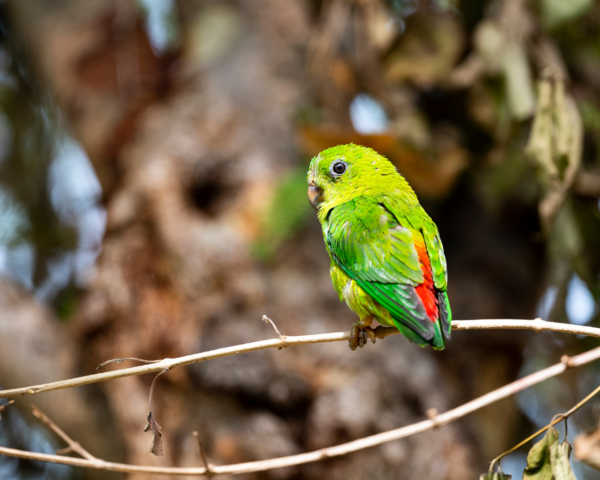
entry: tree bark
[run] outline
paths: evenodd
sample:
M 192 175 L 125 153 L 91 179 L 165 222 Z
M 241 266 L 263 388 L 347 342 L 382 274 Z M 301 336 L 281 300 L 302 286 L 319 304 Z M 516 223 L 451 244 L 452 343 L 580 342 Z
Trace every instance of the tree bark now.
M 139 13 L 132 2 L 78 1 L 9 0 L 13 30 L 41 83 L 47 87 L 89 155 L 103 184 L 108 223 L 97 271 L 81 301 L 74 324 L 68 327 L 69 359 L 77 358 L 83 371 L 89 372 L 106 359 L 124 357 L 159 359 L 266 338 L 274 333 L 260 321 L 263 313 L 273 318 L 284 335 L 299 335 L 349 329 L 354 317 L 338 300 L 328 277 L 329 262 L 315 218 L 269 262 L 258 261 L 252 250 L 263 230 L 262 220 L 281 179 L 293 169 L 306 166 L 298 147 L 294 117 L 312 96 L 304 65 L 313 21 L 307 3 L 295 1 L 207 2 L 179 2 L 183 44 L 175 55 L 156 56 L 147 39 Z M 182 466 L 200 464 L 192 431 L 200 430 L 211 462 L 218 464 L 267 458 L 318 448 L 416 421 L 431 407 L 443 411 L 471 398 L 463 372 L 473 373 L 476 382 L 487 377 L 486 391 L 507 382 L 514 373 L 514 364 L 498 370 L 498 355 L 476 365 L 463 355 L 437 357 L 397 336 L 353 353 L 344 345 L 321 345 L 277 352 L 260 352 L 176 370 L 162 376 L 156 386 L 155 413 L 165 439 L 165 459 L 148 456 L 151 436 L 143 432 L 151 378 L 127 378 L 101 385 L 128 464 Z M 278 478 L 361 478 L 387 477 L 463 479 L 475 477 L 479 451 L 463 425 L 457 425 L 344 458 L 271 473 Z M 498 317 L 497 298 L 487 301 L 459 292 L 477 273 L 467 269 L 450 284 L 459 310 L 480 318 Z M 50 393 L 43 408 L 59 421 L 51 406 L 60 403 L 59 393 Z M 38 370 L 36 381 L 18 377 L 19 384 L 48 381 L 48 370 Z M 517 413 L 512 403 L 500 410 L 509 417 Z M 490 423 L 510 436 L 510 429 L 489 418 Z M 219 36 L 219 48 L 206 43 L 211 36 Z M 470 263 L 467 256 L 455 262 Z

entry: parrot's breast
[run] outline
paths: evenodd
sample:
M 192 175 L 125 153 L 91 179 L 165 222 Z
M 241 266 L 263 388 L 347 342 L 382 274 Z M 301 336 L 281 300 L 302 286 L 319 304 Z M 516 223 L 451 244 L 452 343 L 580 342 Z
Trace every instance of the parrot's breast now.
M 341 301 L 345 301 L 349 308 L 359 316 L 361 320 L 370 317 L 374 317 L 380 324 L 388 326 L 395 326 L 392 318 L 388 311 L 377 302 L 367 293 L 337 265 L 334 259 L 331 264 L 330 272 L 333 285 L 340 298 Z

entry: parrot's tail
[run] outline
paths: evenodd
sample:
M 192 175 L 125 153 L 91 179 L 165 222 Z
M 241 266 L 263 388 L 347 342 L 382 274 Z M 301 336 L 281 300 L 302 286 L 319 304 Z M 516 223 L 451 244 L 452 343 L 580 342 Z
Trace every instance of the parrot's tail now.
M 428 340 L 425 339 L 412 329 L 397 320 L 395 324 L 402 334 L 408 338 L 412 342 L 422 347 L 430 345 L 436 350 L 443 350 L 445 346 L 445 339 L 450 339 L 452 316 L 448 297 L 446 291 L 438 291 L 437 294 L 439 318 L 435 322 L 433 336 Z
M 450 339 L 452 317 L 448 297 L 446 291 L 438 291 L 437 295 L 439 316 L 434 325 L 434 335 L 430 343 L 435 350 L 443 350 L 445 346 L 445 339 Z
M 439 319 L 441 323 L 443 333 L 446 339 L 450 339 L 451 333 L 452 314 L 451 311 L 448 296 L 446 291 L 438 291 L 438 295 L 437 297 L 438 301 Z

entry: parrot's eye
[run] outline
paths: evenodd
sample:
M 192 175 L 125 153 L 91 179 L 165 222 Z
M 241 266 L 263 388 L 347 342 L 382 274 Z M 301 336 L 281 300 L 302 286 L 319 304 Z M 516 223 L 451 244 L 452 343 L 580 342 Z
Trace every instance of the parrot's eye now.
M 340 160 L 336 160 L 330 167 L 330 171 L 333 176 L 339 176 L 345 173 L 347 169 L 347 164 L 344 162 Z

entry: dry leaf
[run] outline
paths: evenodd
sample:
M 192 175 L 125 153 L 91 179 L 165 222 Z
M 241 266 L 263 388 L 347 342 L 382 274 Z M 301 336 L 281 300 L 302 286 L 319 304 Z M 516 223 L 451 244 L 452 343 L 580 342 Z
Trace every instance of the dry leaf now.
M 150 452 L 157 456 L 164 456 L 161 427 L 154 418 L 153 409 L 153 396 L 156 383 L 159 377 L 163 374 L 169 371 L 168 367 L 157 374 L 152 383 L 149 395 L 149 401 L 150 409 L 147 418 L 147 422 L 143 432 L 150 430 L 152 434 L 152 443 Z
M 597 430 L 587 435 L 581 435 L 576 438 L 574 442 L 574 455 L 576 459 L 586 464 L 595 469 L 600 470 L 600 427 Z
M 544 231 L 548 232 L 552 221 L 566 197 L 567 192 L 573 183 L 581 161 L 583 131 L 581 118 L 574 102 L 565 90 L 563 78 L 560 73 L 550 72 L 539 82 L 538 91 L 538 104 L 529 140 L 525 151 L 542 169 L 547 189 L 547 193 L 540 203 L 539 209 Z
M 144 429 L 144 432 L 150 430 L 152 434 L 152 442 L 150 451 L 156 456 L 164 456 L 161 428 L 157 423 L 154 418 L 152 410 L 147 415 L 147 423 Z

